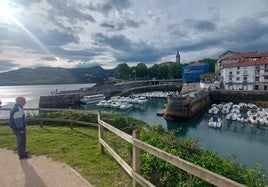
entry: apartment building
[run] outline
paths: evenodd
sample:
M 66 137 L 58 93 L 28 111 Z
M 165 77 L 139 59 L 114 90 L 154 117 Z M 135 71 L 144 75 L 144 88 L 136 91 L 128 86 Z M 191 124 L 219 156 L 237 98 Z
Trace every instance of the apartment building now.
M 226 56 L 219 59 L 218 69 L 224 89 L 231 90 L 268 90 L 268 52 L 248 52 L 246 53 L 242 53 L 230 54 L 230 53 Z

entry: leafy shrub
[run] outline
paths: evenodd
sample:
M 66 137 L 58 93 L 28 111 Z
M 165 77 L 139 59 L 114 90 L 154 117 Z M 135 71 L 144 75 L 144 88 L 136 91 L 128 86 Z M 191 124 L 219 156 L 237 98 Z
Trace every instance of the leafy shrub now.
M 102 120 L 131 135 L 134 129 L 141 129 L 141 140 L 164 151 L 172 154 L 202 167 L 238 182 L 247 186 L 256 187 L 260 187 L 265 186 L 266 177 L 263 169 L 259 164 L 254 168 L 249 168 L 245 165 L 236 163 L 232 160 L 225 158 L 221 158 L 216 152 L 203 149 L 199 146 L 197 141 L 190 138 L 179 138 L 175 136 L 175 131 L 167 131 L 160 126 L 150 126 L 143 121 L 134 119 L 118 113 L 110 113 L 106 114 L 102 114 L 101 117 Z M 142 151 L 141 158 L 141 169 L 145 177 L 157 186 L 212 186 L 212 185 L 198 178 L 193 176 L 170 164 L 146 152 Z M 97 114 L 79 113 L 72 113 L 72 119 L 96 123 L 97 121 Z M 69 119 L 70 115 L 68 112 L 55 112 L 51 113 L 43 113 L 41 117 L 54 118 Z M 131 146 L 128 146 L 129 155 L 132 155 L 132 151 Z

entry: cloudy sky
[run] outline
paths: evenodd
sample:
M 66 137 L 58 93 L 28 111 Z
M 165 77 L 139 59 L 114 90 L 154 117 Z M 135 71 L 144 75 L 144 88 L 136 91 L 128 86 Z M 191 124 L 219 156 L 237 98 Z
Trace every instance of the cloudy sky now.
M 181 63 L 187 63 L 204 58 L 216 58 L 227 50 L 232 50 L 237 52 L 254 51 L 268 51 L 268 0 L 153 0 L 0 0 L 0 72 L 26 67 L 33 68 L 41 66 L 63 67 L 67 68 L 84 67 L 90 67 L 97 64 L 106 69 L 114 68 L 121 63 L 126 63 L 130 66 L 134 66 L 138 63 L 145 63 L 149 68 L 152 64 L 168 61 L 175 61 L 176 51 L 180 51 Z

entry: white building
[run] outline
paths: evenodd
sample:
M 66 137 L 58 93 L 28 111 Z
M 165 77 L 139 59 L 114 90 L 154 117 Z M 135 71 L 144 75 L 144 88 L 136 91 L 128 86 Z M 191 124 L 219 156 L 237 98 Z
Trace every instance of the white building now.
M 222 80 L 224 88 L 228 90 L 268 90 L 268 58 L 264 57 L 262 58 L 257 58 L 235 59 L 231 59 L 230 57 L 229 61 L 225 60 L 225 63 L 222 63 L 221 72 Z

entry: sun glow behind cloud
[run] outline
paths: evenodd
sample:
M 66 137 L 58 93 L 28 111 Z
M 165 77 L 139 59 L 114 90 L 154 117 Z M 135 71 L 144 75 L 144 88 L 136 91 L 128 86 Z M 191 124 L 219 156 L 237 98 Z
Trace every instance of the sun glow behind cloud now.
M 10 8 L 8 0 L 0 0 L 0 18 L 5 21 L 11 21 L 9 20 L 13 19 L 13 15 L 14 11 Z
M 26 67 L 32 68 L 41 66 L 68 67 L 100 65 L 105 68 L 111 68 L 120 63 L 126 63 L 130 66 L 134 66 L 138 63 L 144 63 L 149 67 L 156 63 L 175 60 L 176 51 L 180 51 L 182 63 L 186 63 L 204 58 L 216 58 L 226 50 L 231 50 L 236 52 L 253 51 L 267 51 L 268 4 L 262 0 L 256 1 L 248 0 L 226 1 L 222 2 L 206 0 L 202 0 L 202 5 L 194 4 L 194 0 L 168 1 L 138 1 L 125 0 L 124 3 L 112 0 L 88 2 L 81 0 L 74 1 L 64 0 L 59 1 L 43 0 L 0 0 L 0 63 L 8 64 L 1 70 L 7 71 L 11 69 Z
M 45 56 L 43 55 L 48 56 L 57 59 L 57 61 L 59 61 L 53 53 L 33 34 L 15 17 L 15 10 L 13 10 L 9 4 L 8 0 L 0 0 L 0 18 L 4 21 L 6 22 L 15 24 L 21 28 L 27 36 L 31 38 L 31 40 L 39 46 L 42 51 L 40 51 L 40 55 Z M 56 64 L 58 63 L 53 62 Z M 44 54 L 41 54 L 42 53 Z

